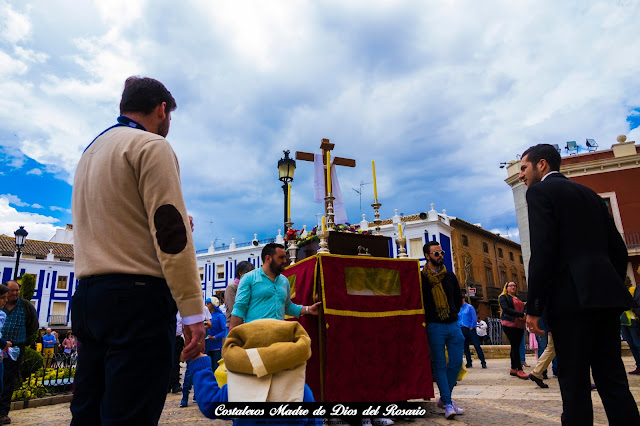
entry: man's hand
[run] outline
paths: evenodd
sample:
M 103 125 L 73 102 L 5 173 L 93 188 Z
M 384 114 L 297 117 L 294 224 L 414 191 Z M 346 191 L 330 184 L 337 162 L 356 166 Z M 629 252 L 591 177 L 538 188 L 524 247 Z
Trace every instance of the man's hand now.
M 196 322 L 198 323 L 187 325 L 183 325 L 183 332 L 185 340 L 185 346 L 181 355 L 181 359 L 185 360 L 193 358 L 199 354 L 204 352 L 205 345 L 204 344 L 205 331 L 203 322 Z
M 537 335 L 543 335 L 544 331 L 540 329 L 540 317 L 533 316 L 531 315 L 527 315 L 526 319 L 526 323 L 529 328 L 529 331 Z
M 313 315 L 317 315 L 319 314 L 320 306 L 322 303 L 323 302 L 318 302 L 310 306 L 308 306 L 308 313 Z
M 6 343 L 6 347 L 4 348 L 8 348 L 12 346 L 12 342 L 11 341 L 7 341 Z
M 229 330 L 230 331 L 235 327 L 242 324 L 243 323 L 243 319 L 237 316 L 233 315 L 232 315 L 230 319 L 230 323 Z

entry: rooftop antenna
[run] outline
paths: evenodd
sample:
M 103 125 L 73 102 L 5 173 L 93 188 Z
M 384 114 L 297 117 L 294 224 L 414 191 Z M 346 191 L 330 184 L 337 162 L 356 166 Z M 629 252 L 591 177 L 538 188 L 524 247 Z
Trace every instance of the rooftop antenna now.
M 361 180 L 360 182 L 359 189 L 353 188 L 351 189 L 353 190 L 357 193 L 359 194 L 360 202 L 360 214 L 362 214 L 362 198 L 363 186 L 367 185 L 372 184 L 372 182 L 368 182 L 366 183 Z

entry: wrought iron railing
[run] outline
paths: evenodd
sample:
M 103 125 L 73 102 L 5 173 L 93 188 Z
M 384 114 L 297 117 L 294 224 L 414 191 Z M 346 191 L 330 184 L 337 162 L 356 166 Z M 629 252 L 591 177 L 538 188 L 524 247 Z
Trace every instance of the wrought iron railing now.
M 486 322 L 488 326 L 488 332 L 487 336 L 489 341 L 488 343 L 494 345 L 499 345 L 503 344 L 502 337 L 502 329 L 501 320 L 498 318 L 488 318 Z
M 49 315 L 48 322 L 49 325 L 67 325 L 68 321 L 67 319 L 67 315 Z
M 76 369 L 77 356 L 75 353 L 71 354 L 59 353 L 49 357 L 30 356 L 25 358 L 20 368 L 20 373 L 12 397 L 12 401 L 29 400 L 31 399 L 71 392 Z
M 498 300 L 499 296 L 502 292 L 502 288 L 494 287 L 487 287 L 487 299 L 492 300 Z
M 627 233 L 623 233 L 623 237 L 627 246 L 628 251 L 629 250 L 634 249 L 640 249 L 640 232 L 631 232 Z

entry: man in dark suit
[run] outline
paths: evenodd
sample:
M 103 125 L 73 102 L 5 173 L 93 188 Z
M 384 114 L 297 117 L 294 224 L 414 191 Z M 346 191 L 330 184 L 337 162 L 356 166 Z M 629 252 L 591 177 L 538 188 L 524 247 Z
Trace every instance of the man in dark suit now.
M 526 197 L 528 206 L 531 255 L 529 266 L 528 314 L 527 323 L 534 333 L 541 334 L 539 319 L 543 312 L 548 318 L 558 358 L 558 376 L 563 402 L 562 424 L 593 424 L 593 412 L 590 391 L 590 367 L 610 424 L 640 424 L 638 409 L 630 392 L 621 354 L 619 315 L 631 304 L 630 295 L 623 284 L 628 258 L 626 247 L 603 200 L 593 190 L 569 180 L 559 172 L 561 159 L 554 147 L 545 143 L 527 149 L 522 156 L 520 178 L 528 187 Z

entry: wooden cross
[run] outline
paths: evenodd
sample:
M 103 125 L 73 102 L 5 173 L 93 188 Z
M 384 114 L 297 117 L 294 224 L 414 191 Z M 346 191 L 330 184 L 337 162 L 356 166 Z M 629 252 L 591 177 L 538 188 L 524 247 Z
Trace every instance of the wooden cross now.
M 323 164 L 325 165 L 324 172 L 324 180 L 325 196 L 328 196 L 326 183 L 327 181 L 327 173 L 330 173 L 330 167 L 327 167 L 326 162 L 326 153 L 333 150 L 336 144 L 330 143 L 329 139 L 322 138 L 320 147 L 322 151 Z M 332 156 L 334 165 L 338 166 L 355 167 L 356 165 L 356 160 L 352 159 Z M 296 151 L 295 156 L 295 160 L 314 162 L 315 158 L 313 153 Z M 325 216 L 327 213 L 327 205 L 325 201 Z

